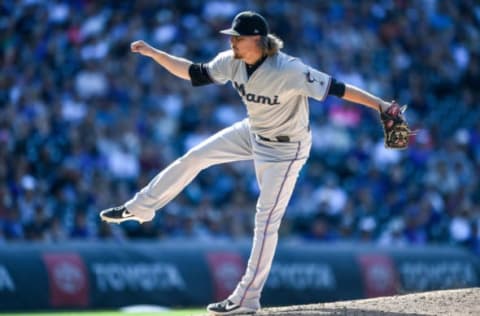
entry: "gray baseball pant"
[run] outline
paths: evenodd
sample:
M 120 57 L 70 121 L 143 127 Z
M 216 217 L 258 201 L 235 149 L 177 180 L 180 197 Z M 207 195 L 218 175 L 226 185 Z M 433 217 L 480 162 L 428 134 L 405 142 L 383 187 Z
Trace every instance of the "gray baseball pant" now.
M 256 207 L 254 239 L 246 271 L 236 288 L 229 298 L 233 302 L 249 308 L 259 309 L 261 293 L 271 267 L 278 239 L 278 229 L 292 193 L 299 173 L 308 158 L 311 145 L 311 134 L 307 132 L 303 141 L 285 143 L 265 141 L 260 139 L 252 133 L 247 119 L 246 119 L 220 131 L 193 148 L 162 171 L 145 187 L 130 200 L 124 204 L 130 212 L 145 219 L 152 219 L 156 210 L 160 209 L 179 194 L 195 177 L 202 170 L 216 164 L 253 159 L 260 192 Z

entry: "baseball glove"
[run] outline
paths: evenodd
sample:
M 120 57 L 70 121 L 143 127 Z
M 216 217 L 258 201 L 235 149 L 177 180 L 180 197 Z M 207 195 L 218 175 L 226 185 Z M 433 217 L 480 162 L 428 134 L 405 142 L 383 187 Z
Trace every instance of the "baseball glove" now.
M 414 135 L 408 126 L 403 114 L 408 106 L 405 105 L 400 107 L 398 103 L 394 101 L 392 101 L 390 106 L 384 111 L 380 111 L 380 117 L 382 124 L 384 132 L 384 140 L 386 148 L 397 149 L 407 149 L 409 141 L 409 136 Z

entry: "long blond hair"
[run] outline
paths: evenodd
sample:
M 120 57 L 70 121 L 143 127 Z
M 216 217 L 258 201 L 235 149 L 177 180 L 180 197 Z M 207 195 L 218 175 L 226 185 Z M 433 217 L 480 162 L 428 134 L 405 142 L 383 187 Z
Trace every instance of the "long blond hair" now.
M 272 56 L 279 52 L 283 47 L 283 41 L 279 38 L 273 34 L 269 34 L 265 36 L 261 36 L 260 41 L 260 46 L 264 54 L 268 56 Z

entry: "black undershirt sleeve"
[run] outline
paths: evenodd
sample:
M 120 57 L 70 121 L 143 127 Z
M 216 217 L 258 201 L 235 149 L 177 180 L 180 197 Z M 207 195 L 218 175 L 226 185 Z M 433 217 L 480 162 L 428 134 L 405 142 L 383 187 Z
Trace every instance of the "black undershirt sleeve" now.
M 341 98 L 342 97 L 344 96 L 346 87 L 344 83 L 342 82 L 337 81 L 335 78 L 332 78 L 328 93 L 328 95 L 333 95 Z
M 202 64 L 194 63 L 190 65 L 189 69 L 189 73 L 191 80 L 192 86 L 200 86 L 209 84 L 214 83 L 214 82 L 208 73 L 205 64 L 201 63 Z

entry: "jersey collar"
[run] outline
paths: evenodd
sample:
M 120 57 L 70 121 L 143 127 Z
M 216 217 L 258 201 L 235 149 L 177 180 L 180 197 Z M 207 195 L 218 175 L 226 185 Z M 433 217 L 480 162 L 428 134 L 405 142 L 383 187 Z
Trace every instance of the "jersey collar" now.
M 254 64 L 250 65 L 246 63 L 245 64 L 248 78 L 249 77 L 250 77 L 259 66 L 263 64 L 263 63 L 266 59 L 268 56 L 266 55 L 264 56 Z

